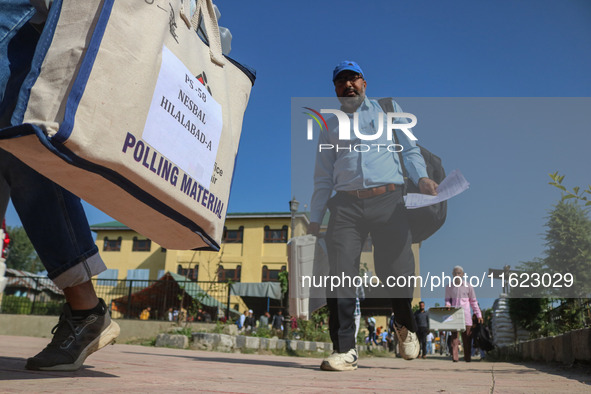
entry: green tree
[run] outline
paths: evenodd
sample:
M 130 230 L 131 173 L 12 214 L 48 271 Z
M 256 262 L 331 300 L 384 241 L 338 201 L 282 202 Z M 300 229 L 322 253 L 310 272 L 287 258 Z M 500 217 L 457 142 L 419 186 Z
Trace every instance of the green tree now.
M 561 190 L 562 194 L 560 201 L 554 205 L 547 220 L 544 238 L 546 242 L 545 257 L 522 263 L 517 267 L 519 271 L 541 274 L 551 274 L 553 279 L 555 274 L 571 274 L 574 280 L 573 288 L 569 290 L 568 296 L 580 298 L 565 298 L 566 294 L 557 293 L 548 288 L 513 288 L 509 302 L 510 312 L 513 321 L 532 332 L 533 336 L 548 336 L 583 327 L 582 305 L 581 298 L 589 297 L 591 292 L 591 221 L 588 216 L 588 208 L 591 204 L 588 195 L 591 195 L 591 186 L 586 190 L 576 187 L 570 192 L 561 184 L 565 177 L 557 173 L 549 174 L 552 180 L 549 184 Z M 579 204 L 584 202 L 584 208 Z
M 547 329 L 545 329 L 545 314 L 548 310 L 549 298 L 545 297 L 545 289 L 539 287 L 535 288 L 519 286 L 511 289 L 511 298 L 508 299 L 509 311 L 512 321 L 519 326 L 529 331 L 536 337 L 547 333 Z M 515 269 L 519 272 L 526 272 L 530 274 L 542 274 L 549 271 L 545 263 L 544 259 L 536 258 L 531 261 L 523 262 L 519 263 Z
M 550 292 L 543 286 L 538 286 L 536 287 L 532 286 L 523 286 L 511 287 L 510 292 L 512 298 L 547 298 L 551 296 Z M 516 271 L 521 273 L 522 272 L 527 273 L 533 277 L 533 275 L 542 275 L 545 273 L 552 275 L 551 270 L 547 267 L 545 259 L 541 258 L 535 258 L 531 261 L 521 262 L 516 266 Z
M 572 274 L 574 278 L 574 285 L 575 295 L 579 297 L 587 297 L 591 291 L 591 221 L 588 217 L 586 210 L 576 203 L 561 200 L 554 207 L 546 224 L 547 230 L 545 235 L 546 247 L 544 263 L 553 273 Z
M 539 334 L 543 326 L 545 320 L 544 318 L 548 301 L 546 298 L 538 298 L 534 297 L 530 298 L 517 298 L 513 297 L 508 299 L 509 309 L 510 315 L 513 322 L 527 330 L 536 334 Z
M 11 239 L 6 263 L 7 267 L 19 270 L 22 270 L 35 273 L 44 269 L 44 268 L 36 252 L 23 227 L 17 226 L 14 227 L 8 226 L 7 231 Z
M 289 310 L 289 298 L 288 294 L 289 290 L 289 275 L 287 271 L 281 271 L 278 275 L 278 279 L 280 283 L 282 296 L 281 303 L 281 308 L 285 307 L 285 309 Z

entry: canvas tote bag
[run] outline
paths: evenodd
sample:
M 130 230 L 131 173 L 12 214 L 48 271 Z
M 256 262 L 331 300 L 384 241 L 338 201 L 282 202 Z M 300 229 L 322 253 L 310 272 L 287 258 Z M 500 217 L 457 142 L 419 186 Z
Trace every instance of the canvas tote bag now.
M 0 147 L 10 152 L 34 169 L 131 228 L 166 248 L 219 250 L 244 113 L 255 76 L 238 63 L 222 54 L 219 32 L 211 0 L 198 0 L 196 13 L 191 18 L 188 0 L 110 0 L 96 1 L 56 0 L 53 4 L 36 51 L 31 71 L 23 84 L 11 123 L 13 127 L 0 131 Z M 195 31 L 202 15 L 209 44 L 201 40 Z

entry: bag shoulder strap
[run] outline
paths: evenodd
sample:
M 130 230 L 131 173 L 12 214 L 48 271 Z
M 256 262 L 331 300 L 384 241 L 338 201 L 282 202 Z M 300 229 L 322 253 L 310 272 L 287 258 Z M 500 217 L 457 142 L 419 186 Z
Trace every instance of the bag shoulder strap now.
M 395 112 L 393 101 L 393 97 L 386 97 L 378 100 L 379 105 L 385 113 L 391 112 Z M 403 176 L 405 183 L 408 177 L 408 173 L 405 167 L 401 151 L 397 152 L 399 160 L 400 165 L 402 169 Z M 395 144 L 399 145 L 399 141 L 395 129 L 392 134 L 393 134 Z

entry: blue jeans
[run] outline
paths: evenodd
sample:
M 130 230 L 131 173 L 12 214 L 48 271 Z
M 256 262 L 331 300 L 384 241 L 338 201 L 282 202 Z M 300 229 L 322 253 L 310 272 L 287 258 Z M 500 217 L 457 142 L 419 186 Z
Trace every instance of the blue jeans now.
M 369 333 L 369 343 L 371 344 L 372 340 L 374 342 L 376 346 L 378 345 L 376 333 L 375 331 Z
M 59 288 L 71 287 L 85 282 L 106 269 L 91 234 L 88 222 L 79 198 L 33 170 L 9 153 L 0 149 L 0 176 L 10 189 L 10 196 L 24 228 L 48 273 L 48 277 L 54 281 Z M 39 34 L 28 22 L 35 12 L 28 0 L 2 0 L 4 10 L 0 15 L 0 129 L 10 126 L 10 119 L 22 81 L 28 72 L 31 60 Z

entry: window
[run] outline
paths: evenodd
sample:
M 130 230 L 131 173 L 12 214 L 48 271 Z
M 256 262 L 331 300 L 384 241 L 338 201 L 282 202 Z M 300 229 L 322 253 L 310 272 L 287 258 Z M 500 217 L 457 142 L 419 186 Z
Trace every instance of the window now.
M 242 243 L 243 239 L 243 231 L 244 227 L 242 226 L 241 225 L 239 229 L 229 230 L 225 227 L 224 226 L 223 238 L 222 242 L 227 243 Z
M 132 251 L 150 251 L 151 249 L 151 240 L 147 239 L 139 239 L 135 236 L 133 239 L 133 244 Z
M 240 282 L 241 272 L 241 266 L 238 266 L 234 269 L 225 269 L 220 265 L 218 269 L 218 281 L 221 282 L 226 282 L 230 280 L 234 282 Z
M 269 226 L 265 226 L 264 231 L 264 243 L 287 243 L 288 226 L 284 226 L 280 229 L 270 229 Z
M 148 285 L 149 273 L 149 269 L 130 269 L 127 273 L 127 280 L 132 282 L 132 287 L 147 287 Z
M 97 285 L 108 286 L 117 286 L 118 270 L 119 269 L 106 269 L 108 270 L 104 271 L 97 276 Z
M 197 265 L 190 269 L 182 267 L 180 263 L 177 267 L 177 274 L 178 274 L 190 280 L 197 281 L 198 277 L 198 272 L 199 266 Z
M 116 239 L 109 239 L 108 237 L 104 237 L 103 251 L 120 251 L 121 247 L 122 236 Z
M 263 266 L 262 273 L 262 282 L 278 282 L 279 280 L 279 273 L 285 271 L 286 271 L 286 266 L 282 266 L 280 269 L 276 270 L 269 270 L 267 266 Z

